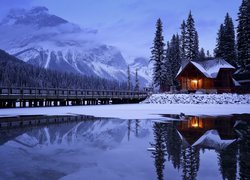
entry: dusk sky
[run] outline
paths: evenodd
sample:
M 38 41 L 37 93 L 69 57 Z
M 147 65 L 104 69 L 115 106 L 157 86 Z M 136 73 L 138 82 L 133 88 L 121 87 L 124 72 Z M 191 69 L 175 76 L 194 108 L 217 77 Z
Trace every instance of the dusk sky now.
M 155 1 L 151 0 L 1 0 L 0 13 L 0 19 L 12 8 L 24 8 L 29 9 L 35 6 L 45 6 L 49 9 L 50 13 L 61 17 L 69 21 L 80 25 L 87 28 L 97 29 L 100 40 L 104 43 L 116 46 L 121 49 L 125 57 L 129 59 L 138 56 L 142 56 L 149 57 L 155 30 L 155 25 L 157 18 L 161 18 L 164 24 L 164 30 L 165 40 L 169 40 L 173 33 L 179 33 L 180 25 L 183 19 L 186 19 L 189 12 L 191 10 L 195 20 L 197 29 L 199 34 L 200 46 L 211 51 L 214 49 L 217 33 L 219 26 L 223 21 L 226 13 L 229 12 L 233 19 L 236 27 L 236 24 L 237 13 L 242 0 L 159 0 Z

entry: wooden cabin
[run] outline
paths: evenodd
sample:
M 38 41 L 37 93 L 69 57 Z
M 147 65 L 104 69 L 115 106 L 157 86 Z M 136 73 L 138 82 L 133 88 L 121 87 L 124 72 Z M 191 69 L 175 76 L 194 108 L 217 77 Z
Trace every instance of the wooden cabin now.
M 224 60 L 220 59 L 211 59 L 213 60 L 199 61 L 190 61 L 180 68 L 177 74 L 176 79 L 179 81 L 181 90 L 187 91 L 190 92 L 194 92 L 198 90 L 202 90 L 206 92 L 232 92 L 233 87 L 236 85 L 236 81 L 232 78 L 232 75 L 235 71 L 235 67 L 234 67 Z

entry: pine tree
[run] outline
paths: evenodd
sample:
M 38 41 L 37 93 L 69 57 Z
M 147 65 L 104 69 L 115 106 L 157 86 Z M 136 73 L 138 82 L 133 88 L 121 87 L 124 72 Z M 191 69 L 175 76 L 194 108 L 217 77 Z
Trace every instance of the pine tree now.
M 217 41 L 216 43 L 216 47 L 214 51 L 214 54 L 216 58 L 223 58 L 224 56 L 224 36 L 225 38 L 224 33 L 225 35 L 224 31 L 225 32 L 224 28 L 225 29 L 223 24 L 221 24 L 220 27 L 219 32 L 218 30 L 217 36 L 218 36 L 216 40 Z
M 173 84 L 173 79 L 172 66 L 173 62 L 172 51 L 171 43 L 167 42 L 167 47 L 165 51 L 165 57 L 163 67 L 163 72 L 165 83 L 166 85 L 164 90 L 170 90 L 170 86 L 174 85 Z
M 209 50 L 208 49 L 206 54 L 207 58 L 211 58 L 211 55 Z
M 241 5 L 239 9 L 238 18 L 239 24 L 238 22 L 237 33 L 237 42 L 238 58 L 238 62 L 242 69 L 243 70 L 250 70 L 250 0 L 243 0 Z
M 135 91 L 139 91 L 139 84 L 138 73 L 138 69 L 136 69 L 135 78 Z
M 195 31 L 195 37 L 194 41 L 195 39 L 194 44 L 194 52 L 195 54 L 194 53 L 195 59 L 197 59 L 198 61 L 199 55 L 199 40 L 198 33 L 199 32 Z
M 130 91 L 131 89 L 131 79 L 130 68 L 128 65 L 127 74 L 127 90 Z
M 179 84 L 178 83 L 175 78 L 179 69 L 181 65 L 181 58 L 180 41 L 178 33 L 177 35 L 173 35 L 171 40 L 170 44 L 168 44 L 166 52 L 167 65 L 168 73 L 167 72 L 168 78 L 167 76 L 168 83 L 170 86 L 175 85 Z
M 235 39 L 235 34 L 233 22 L 232 18 L 230 17 L 228 13 L 227 13 L 225 18 L 224 25 L 225 29 L 224 30 L 224 56 L 223 58 L 231 64 L 235 66 L 237 66 L 236 48 Z
M 155 85 L 160 87 L 160 91 L 163 91 L 164 89 L 165 83 L 165 79 L 163 71 L 165 66 L 164 63 L 165 60 L 164 55 L 164 46 L 165 46 L 164 42 L 163 31 L 163 27 L 161 19 L 158 19 L 156 25 L 156 31 L 152 49 L 151 52 L 152 56 L 151 56 L 150 60 L 154 62 L 153 77 L 154 83 Z
M 198 49 L 197 51 L 198 43 L 198 36 L 197 32 L 195 28 L 195 23 L 191 13 L 191 11 L 190 11 L 186 24 L 186 35 L 187 51 L 187 59 L 190 60 L 188 61 L 197 59 L 197 55 Z
M 224 22 L 224 24 L 221 24 L 218 34 L 216 47 L 214 51 L 215 55 L 215 57 L 224 59 L 230 63 L 231 64 L 235 66 L 237 65 L 236 54 L 235 36 L 234 27 L 232 19 L 227 12 Z
M 199 52 L 199 60 L 202 61 L 206 59 L 205 51 L 204 48 L 201 48 Z
M 183 21 L 181 25 L 181 38 L 180 42 L 181 50 L 181 58 L 183 63 L 185 62 L 187 58 L 187 53 L 186 55 L 187 51 L 187 41 L 186 43 L 187 39 L 186 37 L 187 35 L 186 28 L 186 24 L 184 20 Z

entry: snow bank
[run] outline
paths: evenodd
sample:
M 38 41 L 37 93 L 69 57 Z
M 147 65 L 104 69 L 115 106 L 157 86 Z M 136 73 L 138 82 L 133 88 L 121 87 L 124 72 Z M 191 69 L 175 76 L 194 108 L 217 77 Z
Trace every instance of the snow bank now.
M 149 97 L 149 98 L 142 102 L 142 103 L 159 104 L 250 104 L 250 94 L 241 95 L 237 94 L 154 94 Z

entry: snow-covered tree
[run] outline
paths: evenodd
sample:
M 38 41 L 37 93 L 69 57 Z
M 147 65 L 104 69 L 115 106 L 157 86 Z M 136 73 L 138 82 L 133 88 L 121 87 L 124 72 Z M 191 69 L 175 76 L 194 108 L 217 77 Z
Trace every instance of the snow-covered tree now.
M 130 91 L 131 89 L 131 79 L 130 68 L 128 65 L 127 72 L 127 90 Z
M 165 66 L 164 63 L 165 59 L 164 54 L 164 46 L 165 46 L 164 42 L 163 31 L 163 27 L 161 19 L 158 19 L 156 25 L 156 30 L 155 37 L 153 42 L 153 46 L 151 49 L 151 55 L 152 53 L 150 60 L 154 62 L 153 77 L 154 83 L 155 85 L 160 87 L 160 91 L 163 91 L 164 89 L 165 83 L 165 79 L 163 71 Z
M 197 58 L 201 61 L 205 60 L 206 58 L 205 52 L 204 48 L 201 48 L 199 52 L 199 58 Z
M 225 29 L 224 27 L 225 38 L 224 36 L 225 41 L 225 45 L 224 50 L 225 48 L 225 53 L 223 58 L 229 62 L 231 64 L 235 66 L 237 66 L 236 48 L 235 39 L 235 34 L 233 21 L 231 17 L 230 17 L 228 13 L 227 13 L 225 18 L 224 25 Z
M 216 43 L 216 47 L 214 51 L 214 54 L 216 58 L 223 58 L 224 54 L 224 33 L 225 35 L 224 30 L 224 26 L 225 25 L 221 24 L 218 32 L 217 35 Z
M 196 48 L 200 47 L 198 45 L 198 34 L 195 28 L 195 23 L 190 10 L 188 17 L 188 18 L 186 22 L 186 40 L 187 50 L 186 55 L 187 53 L 187 59 L 190 60 L 188 61 L 197 59 L 198 53 L 197 55 L 198 49 Z
M 167 84 L 171 86 L 173 85 L 177 85 L 178 83 L 175 78 L 180 67 L 181 63 L 181 59 L 180 42 L 179 35 L 177 34 L 178 35 L 173 35 L 171 40 L 170 44 L 168 44 L 166 52 L 166 59 L 167 66 L 166 66 L 168 69 L 168 74 L 167 72 L 168 77 L 167 78 L 168 82 Z
M 187 39 L 186 35 L 187 37 L 186 23 L 183 19 L 183 21 L 181 25 L 181 36 L 180 40 L 181 52 L 181 58 L 184 63 L 187 58 Z
M 211 58 L 212 57 L 209 50 L 207 50 L 206 54 L 207 58 Z
M 136 69 L 135 76 L 135 91 L 139 91 L 139 82 L 138 73 L 138 69 Z
M 195 32 L 194 47 L 194 54 L 195 52 L 194 56 L 197 61 L 199 57 L 199 40 L 198 33 L 196 30 Z
M 237 34 L 237 42 L 238 58 L 238 62 L 242 69 L 242 70 L 246 70 L 250 71 L 250 0 L 242 0 L 242 3 L 239 9 L 238 17 L 238 21 Z
M 231 64 L 235 66 L 237 65 L 236 49 L 235 40 L 235 34 L 234 27 L 232 19 L 227 12 L 224 22 L 224 24 L 221 24 L 218 34 L 216 48 L 214 51 L 215 53 L 215 57 L 222 58 L 229 62 Z
M 171 88 L 169 87 L 173 85 L 173 78 L 172 67 L 173 61 L 172 54 L 173 52 L 171 48 L 171 43 L 167 42 L 167 47 L 165 51 L 165 60 L 163 66 L 164 64 L 163 73 L 164 77 L 166 86 L 166 89 L 164 90 L 168 90 Z

